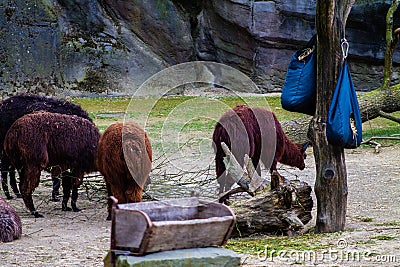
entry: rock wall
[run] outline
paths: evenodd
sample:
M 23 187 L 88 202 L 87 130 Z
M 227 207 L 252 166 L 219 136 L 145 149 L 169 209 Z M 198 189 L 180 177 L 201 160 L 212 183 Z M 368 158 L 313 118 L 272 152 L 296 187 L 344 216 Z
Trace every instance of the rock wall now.
M 243 72 L 252 78 L 264 92 L 279 91 L 283 83 L 287 65 L 294 51 L 305 43 L 315 32 L 315 10 L 316 0 L 268 1 L 242 0 L 159 0 L 150 1 L 138 0 L 127 1 L 105 0 L 17 0 L 0 2 L 0 89 L 3 96 L 24 91 L 51 94 L 80 94 L 91 95 L 119 93 L 131 94 L 150 76 L 172 65 L 195 60 L 215 61 L 229 65 Z M 370 90 L 379 86 L 383 75 L 382 69 L 385 46 L 385 16 L 391 1 L 358 1 L 354 6 L 347 22 L 346 36 L 350 44 L 350 62 L 355 85 L 358 90 Z M 399 83 L 398 70 L 396 66 L 393 81 Z M 394 59 L 395 64 L 400 63 L 400 55 L 397 50 Z M 395 25 L 400 26 L 399 18 Z
M 229 64 L 249 75 L 265 91 L 279 91 L 284 81 L 287 66 L 294 51 L 307 42 L 316 31 L 315 26 L 315 11 L 316 1 L 293 0 L 289 1 L 247 1 L 233 0 L 229 1 L 213 0 L 206 0 L 203 11 L 200 15 L 200 22 L 201 34 L 197 41 L 198 46 L 197 53 L 198 58 L 202 59 L 204 53 L 208 48 L 210 52 L 205 54 L 204 59 L 215 60 Z M 382 69 L 385 47 L 385 17 L 391 1 L 363 1 L 354 5 L 347 23 L 346 37 L 350 44 L 349 59 L 352 67 L 353 79 L 357 90 L 370 90 L 379 87 L 383 76 Z M 394 58 L 395 63 L 400 63 L 400 53 L 396 52 Z M 394 74 L 394 82 L 399 83 L 397 72 Z M 400 20 L 396 19 L 397 25 L 400 26 Z M 208 36 L 208 40 L 204 42 L 204 36 Z

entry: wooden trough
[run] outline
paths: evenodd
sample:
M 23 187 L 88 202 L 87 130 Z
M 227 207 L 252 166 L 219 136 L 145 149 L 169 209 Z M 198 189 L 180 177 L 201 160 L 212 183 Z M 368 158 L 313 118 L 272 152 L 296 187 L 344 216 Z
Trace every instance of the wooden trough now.
M 179 249 L 218 246 L 225 245 L 235 225 L 236 219 L 234 213 L 230 208 L 220 203 L 199 201 L 199 198 L 189 198 L 160 201 L 146 202 L 123 204 L 118 204 L 116 199 L 112 198 L 114 203 L 112 210 L 111 251 L 119 253 L 125 251 L 133 255 L 143 255 L 148 253 Z

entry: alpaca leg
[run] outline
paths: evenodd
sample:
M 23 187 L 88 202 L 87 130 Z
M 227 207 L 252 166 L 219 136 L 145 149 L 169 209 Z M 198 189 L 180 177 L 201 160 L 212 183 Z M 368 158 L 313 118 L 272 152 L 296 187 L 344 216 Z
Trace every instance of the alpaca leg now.
M 61 183 L 59 176 L 55 175 L 52 175 L 52 186 L 53 184 L 52 192 L 52 196 L 51 201 L 57 202 L 58 200 L 59 202 L 59 191 Z
M 127 203 L 140 202 L 142 201 L 142 188 L 134 182 L 130 182 L 125 191 L 125 195 L 126 201 Z
M 7 199 L 12 199 L 14 198 L 10 195 L 8 185 L 8 165 L 7 160 L 4 155 L 1 159 L 1 165 L 0 163 L 1 168 L 1 172 L 2 188 L 4 192 Z
M 107 181 L 105 178 L 106 182 L 106 186 L 108 195 L 108 202 L 107 200 L 108 205 L 107 207 L 108 215 L 106 220 L 111 220 L 112 217 L 111 216 L 112 206 L 113 202 L 110 197 L 111 196 L 112 196 L 111 186 Z
M 113 196 L 117 199 L 119 204 L 122 204 L 127 203 L 127 200 L 125 196 L 125 190 L 124 192 L 125 186 L 124 188 L 111 185 L 111 191 Z
M 10 184 L 13 191 L 17 198 L 21 198 L 22 197 L 19 191 L 17 184 L 16 177 L 16 173 L 14 168 L 12 166 L 9 171 Z
M 63 196 L 62 203 L 62 210 L 65 211 L 71 211 L 72 209 L 67 206 L 68 201 L 70 197 L 72 185 L 72 180 L 70 176 L 68 175 L 62 175 Z
M 29 169 L 29 167 L 23 168 L 26 169 L 19 172 L 20 180 L 20 185 L 19 185 L 21 192 L 22 198 L 25 204 L 25 205 L 31 213 L 33 215 L 37 218 L 43 217 L 43 215 L 39 214 L 36 210 L 34 206 L 32 197 L 32 193 L 37 186 L 39 185 L 40 177 L 40 170 L 38 170 L 34 168 Z M 29 170 L 30 171 L 25 171 L 25 170 Z
M 7 177 L 8 171 L 1 171 L 1 174 L 2 188 L 4 192 L 6 197 L 9 200 L 14 198 L 10 195 L 8 186 Z
M 83 175 L 81 175 L 77 178 L 72 178 L 72 187 L 71 204 L 72 209 L 74 212 L 78 212 L 81 211 L 76 205 L 78 197 L 78 189 L 81 183 L 80 181 L 82 181 Z
M 18 188 L 15 174 L 15 170 L 10 161 L 9 158 L 3 155 L 1 159 L 1 171 L 2 169 L 1 175 L 3 179 L 2 178 L 2 183 L 3 189 L 7 198 L 8 199 L 12 199 L 12 197 L 9 192 L 7 181 L 7 174 L 9 174 L 9 177 L 10 185 L 14 193 L 17 197 L 17 198 L 21 198 L 21 195 Z

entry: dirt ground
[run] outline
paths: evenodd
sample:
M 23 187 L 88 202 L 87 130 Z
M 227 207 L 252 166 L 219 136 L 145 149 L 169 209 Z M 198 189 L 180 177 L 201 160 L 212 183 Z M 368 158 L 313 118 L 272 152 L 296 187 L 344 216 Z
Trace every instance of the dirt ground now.
M 360 260 L 354 259 L 345 261 L 333 258 L 320 261 L 307 261 L 307 260 L 292 262 L 284 257 L 271 259 L 258 258 L 254 256 L 242 255 L 242 262 L 248 266 L 281 266 L 286 264 L 293 263 L 316 266 L 323 263 L 338 266 L 364 265 L 375 266 L 380 265 L 383 261 L 385 266 L 400 265 L 400 145 L 383 147 L 379 154 L 373 153 L 373 148 L 363 148 L 347 151 L 346 158 L 348 173 L 348 187 L 349 191 L 346 232 L 321 236 L 320 244 L 329 244 L 328 250 L 353 251 L 368 252 L 366 257 Z M 105 220 L 107 215 L 106 208 L 105 193 L 103 188 L 85 186 L 81 187 L 78 204 L 82 211 L 78 213 L 61 211 L 61 202 L 50 202 L 51 188 L 43 182 L 36 190 L 33 198 L 37 209 L 46 217 L 37 219 L 29 215 L 24 208 L 22 199 L 15 199 L 8 201 L 17 211 L 21 217 L 23 225 L 23 234 L 22 238 L 11 243 L 0 243 L 0 266 L 102 266 L 104 257 L 109 249 L 110 237 L 110 222 Z M 315 167 L 311 151 L 306 163 L 308 167 L 301 174 L 300 179 L 314 185 Z M 316 222 L 311 222 L 307 227 L 312 228 Z M 0 197 L 4 197 L 4 193 L 0 192 Z M 314 219 L 316 213 L 314 207 Z

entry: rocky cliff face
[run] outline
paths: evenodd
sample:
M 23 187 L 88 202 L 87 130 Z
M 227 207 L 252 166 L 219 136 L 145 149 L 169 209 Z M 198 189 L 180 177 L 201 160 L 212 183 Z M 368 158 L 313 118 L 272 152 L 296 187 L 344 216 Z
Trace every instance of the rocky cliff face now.
M 315 0 L 269 1 L 241 0 L 156 0 L 152 1 L 136 0 L 130 1 L 96 0 L 17 0 L 0 2 L 0 89 L 3 95 L 24 91 L 60 94 L 84 93 L 88 94 L 111 93 L 131 93 L 150 76 L 169 66 L 195 60 L 215 61 L 229 65 L 243 72 L 253 79 L 263 91 L 279 91 L 283 83 L 287 66 L 293 52 L 307 41 L 315 32 Z M 347 23 L 346 36 L 350 44 L 350 61 L 355 85 L 358 90 L 370 90 L 379 86 L 382 76 L 382 61 L 385 49 L 385 16 L 391 1 L 359 1 L 353 8 Z M 400 55 L 397 51 L 394 59 L 395 63 L 400 63 Z M 395 72 L 394 82 L 399 82 Z M 400 20 L 394 24 L 399 27 Z

